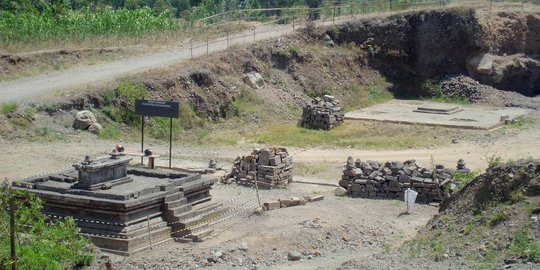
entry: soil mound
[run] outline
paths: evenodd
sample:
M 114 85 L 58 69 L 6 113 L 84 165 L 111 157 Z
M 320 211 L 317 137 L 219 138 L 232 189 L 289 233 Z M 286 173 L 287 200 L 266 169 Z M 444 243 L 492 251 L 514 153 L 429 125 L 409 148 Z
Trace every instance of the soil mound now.
M 540 160 L 531 160 L 509 161 L 503 164 L 494 159 L 485 173 L 477 177 L 468 184 L 459 192 L 455 194 L 441 204 L 440 213 L 431 220 L 425 230 L 413 241 L 409 245 L 409 251 L 422 254 L 426 253 L 442 259 L 454 256 L 463 258 L 481 266 L 493 267 L 498 265 L 522 263 L 527 264 L 540 264 L 540 230 L 538 224 L 538 215 L 540 211 Z

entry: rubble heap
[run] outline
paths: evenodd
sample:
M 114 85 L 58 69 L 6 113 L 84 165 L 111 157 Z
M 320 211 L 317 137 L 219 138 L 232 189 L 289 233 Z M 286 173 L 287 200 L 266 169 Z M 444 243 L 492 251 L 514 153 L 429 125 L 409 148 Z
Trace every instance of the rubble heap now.
M 258 187 L 267 188 L 274 186 L 287 186 L 292 180 L 292 156 L 289 155 L 286 148 L 276 147 L 271 149 L 264 148 L 260 150 L 255 149 L 250 155 L 236 158 L 230 174 L 224 177 L 224 183 L 229 184 L 235 182 L 242 185 L 253 185 L 257 180 Z
M 404 162 L 394 161 L 389 161 L 383 164 L 376 161 L 369 160 L 364 162 L 358 159 L 354 162 L 352 157 L 349 157 L 343 171 L 343 175 L 339 185 L 347 190 L 348 195 L 352 197 L 394 199 L 403 199 L 404 192 L 408 187 L 418 192 L 416 201 L 425 203 L 442 201 L 455 186 L 455 182 L 454 175 L 456 171 L 467 173 L 471 171 L 466 168 L 464 161 L 460 159 L 457 166 L 457 170 L 449 169 L 445 169 L 443 165 L 437 165 L 434 170 L 424 168 L 417 164 L 415 160 L 408 160 Z
M 333 97 L 334 96 L 326 95 L 325 96 L 316 98 L 312 100 L 311 104 L 306 105 L 303 110 L 302 118 L 300 122 L 301 127 L 312 129 L 319 129 L 328 130 L 338 126 L 343 123 L 344 115 L 344 111 L 340 104 L 340 102 Z

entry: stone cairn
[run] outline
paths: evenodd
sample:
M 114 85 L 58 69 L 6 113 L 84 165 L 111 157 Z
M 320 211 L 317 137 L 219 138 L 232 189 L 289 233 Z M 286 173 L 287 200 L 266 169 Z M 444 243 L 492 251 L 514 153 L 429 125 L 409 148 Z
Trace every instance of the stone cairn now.
M 437 165 L 434 170 L 424 168 L 417 164 L 415 160 L 408 160 L 404 162 L 393 161 L 389 161 L 383 164 L 376 161 L 369 160 L 365 162 L 358 159 L 354 162 L 352 157 L 349 157 L 345 166 L 344 165 L 342 180 L 340 180 L 339 185 L 347 190 L 347 194 L 352 197 L 392 199 L 399 199 L 403 200 L 405 189 L 410 188 L 418 192 L 416 201 L 424 203 L 439 202 L 448 196 L 450 191 L 455 188 L 455 182 L 454 175 L 456 171 L 467 173 L 471 171 L 465 167 L 463 160 L 458 160 L 457 170 L 445 169 L 443 165 Z
M 249 156 L 238 157 L 234 160 L 233 167 L 230 174 L 226 175 L 223 179 L 225 184 L 229 184 L 235 182 L 241 185 L 254 185 L 256 180 L 258 187 L 265 188 L 270 188 L 276 186 L 286 186 L 292 182 L 292 177 L 293 161 L 286 148 L 276 147 L 270 149 L 264 148 L 260 150 L 255 149 Z
M 305 128 L 312 129 L 317 129 L 328 130 L 338 126 L 343 123 L 344 115 L 344 111 L 339 102 L 335 97 L 328 95 L 324 95 L 326 96 L 316 98 L 312 100 L 311 104 L 306 105 L 303 110 L 302 118 L 300 122 L 300 126 Z

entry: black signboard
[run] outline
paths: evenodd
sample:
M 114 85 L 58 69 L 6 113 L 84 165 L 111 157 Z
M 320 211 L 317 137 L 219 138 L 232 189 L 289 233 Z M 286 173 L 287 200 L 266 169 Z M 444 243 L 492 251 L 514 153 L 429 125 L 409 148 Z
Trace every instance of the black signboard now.
M 179 102 L 172 102 L 157 100 L 145 100 L 137 99 L 135 105 L 135 110 L 137 114 L 144 116 L 152 116 L 174 118 L 179 118 Z

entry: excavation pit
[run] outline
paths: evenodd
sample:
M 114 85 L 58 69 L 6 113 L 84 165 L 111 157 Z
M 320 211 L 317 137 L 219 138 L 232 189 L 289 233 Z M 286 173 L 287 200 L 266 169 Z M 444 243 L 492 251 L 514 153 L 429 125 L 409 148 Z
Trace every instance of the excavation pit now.
M 444 104 L 424 101 L 406 100 L 393 100 L 388 102 L 346 113 L 345 120 L 371 120 L 387 122 L 410 124 L 419 124 L 457 128 L 490 130 L 525 116 L 534 110 L 529 109 L 508 107 L 488 107 L 473 105 L 460 105 Z

